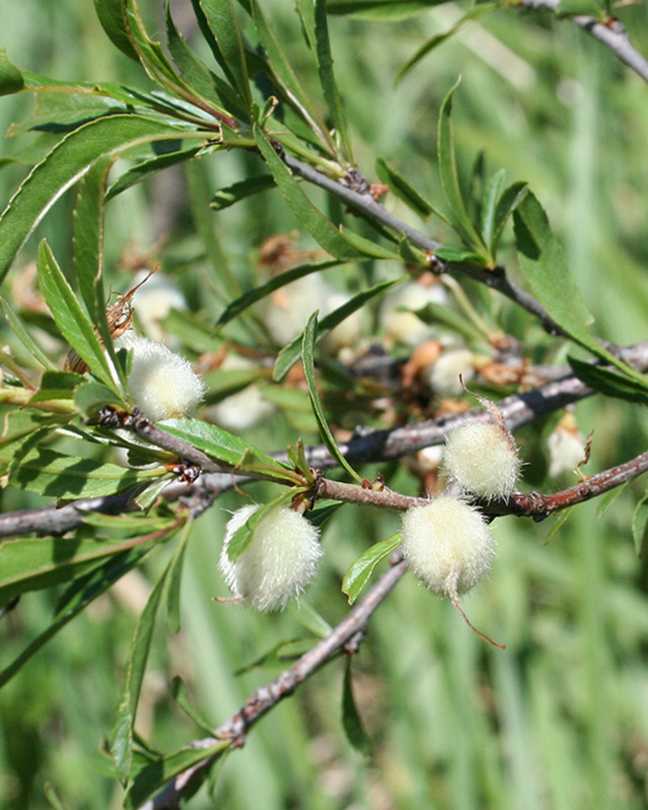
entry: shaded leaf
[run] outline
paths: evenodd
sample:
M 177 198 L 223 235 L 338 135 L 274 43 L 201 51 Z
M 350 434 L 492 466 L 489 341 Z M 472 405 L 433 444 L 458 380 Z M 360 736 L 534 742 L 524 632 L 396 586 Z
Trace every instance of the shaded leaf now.
M 555 8 L 554 13 L 559 17 L 588 16 L 600 22 L 605 22 L 605 14 L 604 9 L 593 0 L 561 0 Z
M 112 555 L 108 561 L 72 582 L 61 598 L 50 625 L 41 633 L 7 666 L 0 673 L 0 687 L 4 686 L 22 667 L 35 654 L 52 638 L 95 599 L 107 590 L 126 573 L 136 567 L 151 550 L 150 544 L 126 552 Z
M 637 504 L 633 513 L 632 522 L 632 531 L 637 557 L 644 558 L 644 551 L 648 537 L 648 491 Z
M 105 32 L 116 47 L 127 56 L 139 63 L 139 58 L 129 36 L 125 15 L 126 0 L 94 0 L 95 10 Z
M 216 329 L 227 323 L 249 307 L 266 297 L 276 290 L 292 282 L 315 272 L 337 266 L 341 263 L 334 259 L 300 265 L 274 277 L 264 284 L 252 289 L 229 304 L 218 320 Z
M 308 630 L 320 638 L 325 638 L 333 632 L 333 628 L 319 613 L 308 600 L 305 596 L 301 595 L 298 602 L 290 602 L 287 607 L 287 611 Z
M 317 341 L 324 337 L 327 333 L 358 309 L 365 305 L 368 301 L 395 285 L 403 282 L 406 277 L 402 277 L 391 281 L 382 282 L 354 296 L 344 304 L 323 318 L 318 324 Z M 300 358 L 302 351 L 302 335 L 299 335 L 282 350 L 277 357 L 273 371 L 273 380 L 278 383 L 283 380 L 290 369 Z
M 153 174 L 170 167 L 185 162 L 194 158 L 205 148 L 201 145 L 167 153 L 142 162 L 120 176 L 107 190 L 105 197 L 106 202 L 112 199 L 127 189 L 145 180 Z
M 615 370 L 585 362 L 569 356 L 568 360 L 576 376 L 592 388 L 608 396 L 613 397 L 640 404 L 648 405 L 648 377 L 642 386 L 637 379 L 629 377 Z
M 280 641 L 268 651 L 250 663 L 240 668 L 234 672 L 234 676 L 239 676 L 252 671 L 283 665 L 286 661 L 295 660 L 299 658 L 313 647 L 313 639 L 300 638 Z
M 276 184 L 273 177 L 268 175 L 259 175 L 234 184 L 228 187 L 219 190 L 215 193 L 210 202 L 210 207 L 215 210 L 221 210 L 226 208 L 245 198 L 255 195 L 275 187 Z
M 124 680 L 113 731 L 111 750 L 120 780 L 125 783 L 129 777 L 132 754 L 134 722 L 154 627 L 157 611 L 162 593 L 166 584 L 171 565 L 169 564 L 152 590 L 145 607 L 137 623 L 125 669 Z
M 86 172 L 97 157 L 102 154 L 114 154 L 136 144 L 180 136 L 183 131 L 162 122 L 132 114 L 128 115 L 113 115 L 95 120 L 76 129 L 61 140 L 42 161 L 35 166 L 14 195 L 0 217 L 0 282 L 4 277 L 16 254 L 26 239 L 55 201 Z
M 252 103 L 242 36 L 232 0 L 192 0 L 201 29 L 216 59 L 230 81 L 240 95 L 247 111 L 251 109 Z
M 485 230 L 484 236 L 494 261 L 496 261 L 496 254 L 503 230 L 509 218 L 524 199 L 528 191 L 528 185 L 524 182 L 520 181 L 513 184 L 504 190 L 498 200 L 494 211 L 492 221 L 488 222 L 490 226 L 487 237 Z
M 379 157 L 376 161 L 376 172 L 383 183 L 387 184 L 393 193 L 424 219 L 433 214 L 450 226 L 450 220 L 429 201 L 401 174 L 388 161 Z
M 573 340 L 616 367 L 623 373 L 637 382 L 641 388 L 645 385 L 644 377 L 634 369 L 617 359 L 592 336 L 586 327 L 592 320 L 579 290 L 569 273 L 560 245 L 551 230 L 547 216 L 533 193 L 529 190 L 513 213 L 514 225 L 520 268 L 536 297 L 551 317 Z
M 176 675 L 173 678 L 171 686 L 171 694 L 173 698 L 188 716 L 205 732 L 209 735 L 213 735 L 213 728 L 197 712 L 191 704 L 189 697 L 188 690 L 186 685 L 181 677 Z
M 53 371 L 58 368 L 48 357 L 32 337 L 19 316 L 10 306 L 4 298 L 0 298 L 0 305 L 7 321 L 16 336 L 31 356 L 47 369 Z
M 347 242 L 336 227 L 316 208 L 303 191 L 287 167 L 279 157 L 263 131 L 255 124 L 254 129 L 255 138 L 262 156 L 266 163 L 291 210 L 319 245 L 336 258 L 345 261 L 360 258 L 361 254 Z
M 394 20 L 400 20 L 421 12 L 434 6 L 441 4 L 447 0 L 328 0 L 327 9 L 329 14 L 352 15 L 371 20 L 385 21 Z
M 352 658 L 349 654 L 346 660 L 343 684 L 342 709 L 342 721 L 344 730 L 348 740 L 353 747 L 366 756 L 372 756 L 372 744 L 365 730 L 357 708 L 353 692 L 352 675 Z
M 177 633 L 181 630 L 180 605 L 180 594 L 182 574 L 185 554 L 192 526 L 192 520 L 186 520 L 169 565 L 168 583 L 166 596 L 167 616 L 167 622 L 170 632 Z
M 9 62 L 5 48 L 0 48 L 0 96 L 7 95 L 19 92 L 24 88 L 25 82 L 21 71 Z
M 463 28 L 466 23 L 478 18 L 491 11 L 500 7 L 502 3 L 486 4 L 482 3 L 473 7 L 454 25 L 448 30 L 432 37 L 423 44 L 399 71 L 396 77 L 395 84 L 399 83 L 405 75 L 429 53 Z
M 374 569 L 379 562 L 390 555 L 401 544 L 400 533 L 399 533 L 372 546 L 356 559 L 345 574 L 342 585 L 342 590 L 348 597 L 349 604 L 353 604 L 369 579 Z
M 377 243 L 368 239 L 353 231 L 345 227 L 340 226 L 340 231 L 344 239 L 362 255 L 371 258 L 375 258 L 385 260 L 400 261 L 400 254 L 383 247 Z
M 101 497 L 129 489 L 142 482 L 156 477 L 165 472 L 165 468 L 157 468 L 153 470 L 135 470 L 88 458 L 79 458 L 62 454 L 48 448 L 38 447 L 28 451 L 11 472 L 9 482 L 13 485 L 21 489 L 60 499 L 73 499 L 85 497 Z
M 56 371 L 45 371 L 41 377 L 38 390 L 31 398 L 30 402 L 33 403 L 58 399 L 71 399 L 74 395 L 74 389 L 81 383 L 87 382 L 84 377 L 73 372 L 63 371 Z
M 155 762 L 146 765 L 133 776 L 132 783 L 125 797 L 123 807 L 127 810 L 137 810 L 149 797 L 160 789 L 173 778 L 205 759 L 214 757 L 214 762 L 227 751 L 230 746 L 230 740 L 216 741 L 213 746 L 206 748 L 190 748 L 182 749 Z M 202 778 L 206 777 L 209 773 L 203 771 Z
M 314 414 L 318 423 L 319 432 L 324 443 L 332 457 L 345 469 L 350 476 L 360 483 L 363 479 L 351 466 L 339 449 L 328 424 L 318 392 L 314 363 L 314 349 L 317 335 L 318 325 L 317 313 L 313 313 L 303 333 L 302 348 L 302 359 L 305 377 Z
M 77 537 L 25 538 L 4 541 L 0 546 L 0 603 L 4 603 L 13 596 L 24 592 L 43 589 L 74 579 L 96 568 L 104 559 L 143 545 L 151 540 L 163 535 L 164 531 L 159 531 L 154 538 L 148 536 L 111 540 L 93 538 L 89 539 L 81 539 Z
M 347 123 L 342 101 L 334 75 L 333 64 L 327 18 L 327 0 L 314 0 L 314 15 L 315 51 L 320 82 L 333 124 L 342 145 L 344 158 L 349 162 L 353 163 L 353 153 L 348 131 Z
M 74 403 L 77 410 L 80 414 L 86 417 L 90 417 L 95 415 L 98 409 L 107 405 L 118 407 L 123 404 L 122 398 L 115 393 L 113 389 L 109 388 L 101 383 L 92 381 L 88 381 L 84 380 L 76 389 L 74 393 Z

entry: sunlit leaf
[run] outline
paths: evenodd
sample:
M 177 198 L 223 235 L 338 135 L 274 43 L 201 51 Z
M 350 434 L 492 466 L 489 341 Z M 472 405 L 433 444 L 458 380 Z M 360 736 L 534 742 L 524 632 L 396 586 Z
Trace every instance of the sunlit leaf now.
M 401 539 L 399 533 L 372 546 L 357 558 L 345 574 L 342 585 L 342 590 L 348 597 L 349 604 L 353 604 L 369 579 L 377 564 L 382 560 L 387 557 L 400 545 Z

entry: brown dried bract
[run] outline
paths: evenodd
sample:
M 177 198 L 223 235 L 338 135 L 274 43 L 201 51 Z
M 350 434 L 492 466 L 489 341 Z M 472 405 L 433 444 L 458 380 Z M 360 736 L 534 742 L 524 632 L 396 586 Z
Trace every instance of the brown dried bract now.
M 143 280 L 124 295 L 118 297 L 117 302 L 106 310 L 106 317 L 112 339 L 117 339 L 127 331 L 132 325 L 133 313 L 132 300 L 135 293 L 153 274 L 160 267 L 156 264 Z M 64 370 L 82 374 L 88 371 L 88 366 L 75 350 L 71 349 L 67 354 L 64 365 Z M 104 342 L 95 328 L 99 341 Z

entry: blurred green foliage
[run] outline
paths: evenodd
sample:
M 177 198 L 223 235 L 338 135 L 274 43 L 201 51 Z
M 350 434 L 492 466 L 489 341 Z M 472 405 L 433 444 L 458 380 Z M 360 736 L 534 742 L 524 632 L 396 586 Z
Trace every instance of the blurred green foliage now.
M 631 522 L 634 505 L 643 492 L 640 480 L 622 493 L 602 518 L 598 501 L 579 506 L 548 541 L 551 526 L 505 517 L 494 524 L 500 551 L 491 578 L 466 601 L 472 620 L 508 646 L 505 653 L 483 645 L 448 604 L 433 597 L 408 577 L 374 616 L 367 641 L 354 662 L 356 700 L 375 750 L 371 760 L 353 751 L 343 735 L 340 712 L 344 663 L 330 664 L 252 731 L 245 749 L 228 757 L 219 771 L 213 800 L 201 789 L 191 807 L 264 808 L 451 810 L 606 810 L 648 805 L 648 570 L 633 548 Z M 371 179 L 376 156 L 390 161 L 435 203 L 442 203 L 435 145 L 438 110 L 460 73 L 453 114 L 460 174 L 465 181 L 481 149 L 491 171 L 505 168 L 508 182 L 527 180 L 545 207 L 566 253 L 569 268 L 596 318 L 596 333 L 621 345 L 644 339 L 648 312 L 647 171 L 648 87 L 610 53 L 565 21 L 508 7 L 485 16 L 436 49 L 394 87 L 394 76 L 424 41 L 455 24 L 465 9 L 449 2 L 404 20 L 384 22 L 335 16 L 329 18 L 335 64 L 358 166 Z M 68 810 L 120 807 L 120 792 L 99 742 L 111 725 L 133 629 L 149 586 L 141 575 L 131 575 L 120 588 L 94 602 L 0 692 L 0 803 L 8 810 L 49 808 L 43 786 L 49 781 Z M 226 590 L 216 566 L 228 510 L 241 506 L 241 495 L 231 490 L 195 524 L 190 535 L 181 597 L 183 629 L 176 637 L 157 627 L 135 728 L 157 750 L 172 751 L 202 733 L 170 699 L 170 682 L 177 673 L 187 682 L 193 703 L 210 724 L 218 725 L 239 708 L 253 689 L 278 672 L 280 665 L 232 676 L 282 641 L 305 635 L 294 613 L 262 616 L 211 601 Z M 241 289 L 255 287 L 255 255 L 266 238 L 300 229 L 275 189 L 207 215 L 211 195 L 259 170 L 259 157 L 236 151 L 187 170 L 172 169 L 121 194 L 107 208 L 107 279 L 122 291 L 130 286 L 126 273 L 114 269 L 126 247 L 145 252 L 161 235 L 168 238 L 156 254 L 201 317 L 214 324 L 228 302 L 215 296 L 215 272 L 203 243 Z M 117 81 L 150 90 L 137 67 L 110 45 L 89 2 L 0 1 L 1 38 L 13 63 L 60 80 Z M 345 505 L 325 524 L 325 568 L 307 597 L 332 626 L 348 609 L 339 585 L 348 567 L 367 547 L 397 531 L 397 516 Z M 646 448 L 648 422 L 639 407 L 599 397 L 578 405 L 577 419 L 584 433 L 595 430 L 589 473 L 624 461 Z M 2 622 L 2 661 L 10 661 L 47 625 L 57 594 L 29 593 Z M 316 79 L 292 4 L 268 1 L 264 6 L 308 93 L 318 99 Z M 0 198 L 6 202 L 29 161 L 54 142 L 52 132 L 32 132 L 6 141 L 4 154 L 14 157 L 0 172 Z M 46 236 L 64 270 L 71 266 L 71 194 L 66 193 L 38 228 L 36 237 Z M 246 438 L 268 452 L 295 440 L 288 419 L 248 431 Z M 639 50 L 648 51 L 646 8 L 631 5 L 618 10 Z M 34 103 L 28 96 L 10 96 L 0 103 L 0 130 L 27 117 Z M 44 504 L 42 497 L 9 489 L 0 493 L 3 511 Z M 404 467 L 389 466 L 389 487 L 416 495 L 419 483 Z M 539 427 L 517 437 L 527 462 L 540 456 Z M 512 333 L 522 328 L 517 311 L 495 299 L 501 320 Z M 154 582 L 172 551 L 164 548 L 144 569 Z M 276 494 L 276 486 L 255 483 L 248 492 L 261 502 Z M 145 5 L 153 31 L 165 27 L 160 6 Z M 534 487 L 546 486 L 541 459 L 527 471 Z M 173 6 L 191 34 L 191 16 L 182 2 Z M 344 268 L 326 272 L 342 289 L 348 282 Z M 308 443 L 318 440 L 312 420 L 300 433 Z M 393 198 L 393 211 L 409 221 L 417 219 Z M 434 220 L 432 234 L 445 243 L 449 232 Z M 298 246 L 311 251 L 315 244 L 302 233 Z M 24 262 L 34 256 L 37 237 L 25 249 Z M 372 282 L 375 268 L 368 261 L 363 271 Z

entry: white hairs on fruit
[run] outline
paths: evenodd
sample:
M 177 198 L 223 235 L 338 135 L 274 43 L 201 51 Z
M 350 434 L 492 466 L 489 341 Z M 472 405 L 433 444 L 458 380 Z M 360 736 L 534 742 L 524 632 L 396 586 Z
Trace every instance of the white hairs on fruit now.
M 520 472 L 521 464 L 513 438 L 503 425 L 474 421 L 457 427 L 448 434 L 444 450 L 443 465 L 446 472 L 459 483 L 464 490 L 480 497 L 488 499 L 499 497 L 507 497 L 514 491 Z

